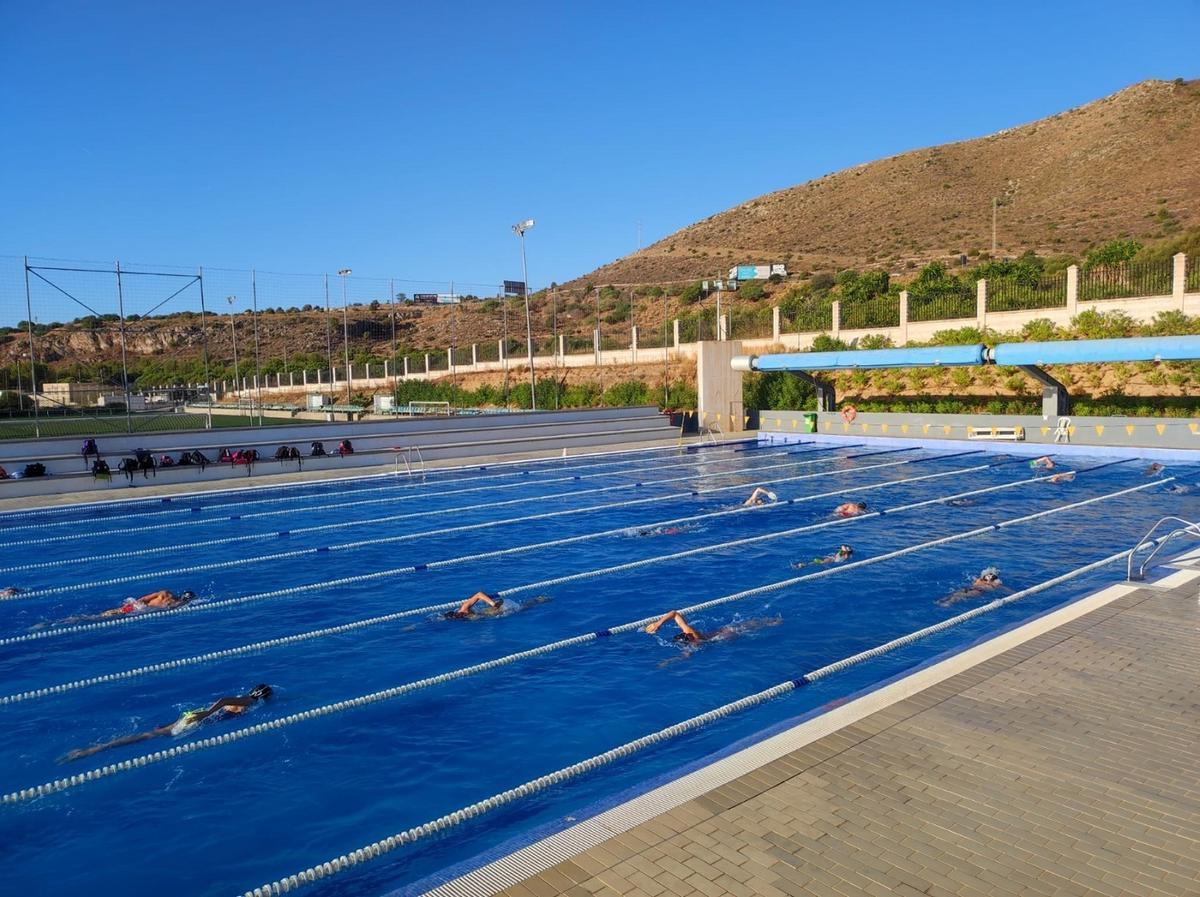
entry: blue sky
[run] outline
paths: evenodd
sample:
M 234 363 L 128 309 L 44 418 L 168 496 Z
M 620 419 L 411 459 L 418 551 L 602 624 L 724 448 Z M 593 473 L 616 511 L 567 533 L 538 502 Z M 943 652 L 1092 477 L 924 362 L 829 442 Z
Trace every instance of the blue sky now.
M 538 220 L 527 241 L 532 284 L 564 281 L 635 249 L 640 221 L 644 243 L 763 192 L 906 149 L 980 135 L 1075 106 L 1147 78 L 1198 77 L 1198 2 L 1044 4 L 731 2 L 319 3 L 6 2 L 0 4 L 0 122 L 0 253 L 315 273 L 347 266 L 362 274 L 486 284 L 520 276 L 519 247 L 508 226 L 528 215 Z

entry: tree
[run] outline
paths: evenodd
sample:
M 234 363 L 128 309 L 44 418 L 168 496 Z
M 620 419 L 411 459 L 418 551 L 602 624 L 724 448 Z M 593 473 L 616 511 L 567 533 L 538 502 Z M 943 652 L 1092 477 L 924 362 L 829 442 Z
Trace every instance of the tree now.
M 680 294 L 679 298 L 682 303 L 690 305 L 695 303 L 701 299 L 703 295 L 703 290 L 701 282 L 697 281 L 686 286 Z
M 1093 248 L 1086 253 L 1083 267 L 1087 269 L 1103 265 L 1114 265 L 1132 260 L 1142 248 L 1142 244 L 1134 240 L 1116 239 L 1097 247 Z

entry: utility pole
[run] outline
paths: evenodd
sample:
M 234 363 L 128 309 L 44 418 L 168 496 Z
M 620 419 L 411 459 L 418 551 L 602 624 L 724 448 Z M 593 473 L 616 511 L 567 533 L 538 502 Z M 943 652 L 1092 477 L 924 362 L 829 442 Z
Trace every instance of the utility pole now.
M 997 220 L 998 198 L 993 196 L 992 203 L 992 229 L 991 252 L 994 257 L 997 250 Z

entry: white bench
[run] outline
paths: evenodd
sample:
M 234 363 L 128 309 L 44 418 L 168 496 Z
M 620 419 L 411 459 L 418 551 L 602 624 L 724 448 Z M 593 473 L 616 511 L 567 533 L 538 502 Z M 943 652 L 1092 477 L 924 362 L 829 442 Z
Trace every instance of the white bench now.
M 1022 441 L 1026 438 L 1024 428 L 1020 426 L 1006 427 L 984 427 L 980 428 L 967 426 L 967 437 L 971 440 Z

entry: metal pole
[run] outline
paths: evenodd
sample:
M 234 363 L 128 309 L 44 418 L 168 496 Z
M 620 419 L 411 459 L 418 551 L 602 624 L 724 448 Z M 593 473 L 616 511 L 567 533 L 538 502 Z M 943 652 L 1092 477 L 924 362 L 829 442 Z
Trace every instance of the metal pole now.
M 600 403 L 603 408 L 605 402 L 603 384 L 603 369 L 602 365 L 603 361 L 603 339 L 601 317 L 600 294 L 600 289 L 596 288 L 596 329 L 597 351 L 596 355 L 598 378 L 598 383 L 600 394 Z
M 397 370 L 396 314 L 395 299 L 394 280 L 389 279 L 389 306 L 391 310 L 391 337 L 392 359 L 392 384 L 393 392 L 395 392 L 397 381 Z
M 120 324 L 119 336 L 120 336 L 124 393 L 125 397 L 127 432 L 132 433 L 132 425 L 130 409 L 130 398 L 125 335 L 125 318 L 123 308 L 123 289 L 119 259 L 115 266 L 118 291 Z
M 559 344 L 559 339 L 557 323 L 557 293 L 552 290 L 552 353 L 555 371 L 554 382 L 555 410 L 560 410 L 560 394 L 562 378 L 563 377 L 560 365 Z
M 348 325 L 347 296 L 347 290 L 346 281 L 349 275 L 340 275 L 342 279 L 344 340 L 344 356 L 346 367 L 346 404 L 350 406 L 351 392 L 351 374 L 349 348 Z
M 992 204 L 992 231 L 991 252 L 994 257 L 997 249 L 997 212 L 998 202 L 996 197 L 993 197 Z
M 450 345 L 448 359 L 448 366 L 452 376 L 452 384 L 453 390 L 457 395 L 457 384 L 458 386 L 456 366 L 454 355 L 456 348 L 458 313 L 458 305 L 454 301 L 455 297 L 454 292 L 454 280 L 449 281 L 450 289 L 450 298 L 452 306 L 451 311 L 451 324 Z
M 256 378 L 255 391 L 258 407 L 259 427 L 263 426 L 261 386 L 262 377 L 261 372 L 257 315 L 256 272 L 252 268 L 252 313 L 255 359 L 255 374 Z
M 36 371 L 36 361 L 30 286 L 28 257 L 24 258 L 25 268 L 25 282 L 27 305 L 27 323 L 30 348 L 31 382 L 31 392 L 33 397 L 34 413 L 35 436 L 40 438 L 39 404 L 37 400 Z M 19 358 L 17 362 L 18 378 L 20 377 L 20 363 Z M 21 389 L 19 384 L 18 395 L 20 404 Z
M 208 401 L 206 412 L 206 429 L 212 429 L 212 396 L 209 390 L 211 382 L 209 352 L 207 338 L 206 310 L 202 266 L 198 270 L 201 310 L 201 325 L 202 347 L 205 376 L 205 385 Z
M 715 339 L 719 341 L 722 337 L 721 326 L 721 281 L 718 281 L 718 286 L 716 294 L 716 306 Z
M 527 353 L 530 372 L 531 394 L 531 410 L 537 411 L 536 390 L 536 382 L 535 375 L 529 299 L 529 281 L 527 271 L 526 257 L 523 231 L 519 233 L 521 246 L 524 286 L 525 311 L 527 327 Z
M 233 304 L 237 297 L 231 296 L 226 298 L 230 306 L 230 318 L 233 347 L 234 367 L 234 391 L 237 396 L 238 408 L 240 412 L 240 375 L 237 351 L 236 332 Z
M 330 385 L 335 381 L 335 373 L 332 358 L 332 324 L 328 278 L 327 272 L 324 276 L 324 286 L 326 309 L 327 313 L 326 318 L 327 328 L 327 361 L 330 374 Z
M 507 322 L 507 312 L 509 303 L 509 299 L 507 295 L 502 294 L 502 321 L 503 343 L 503 369 L 504 373 L 503 386 L 503 392 L 506 411 L 509 406 L 509 365 L 508 356 L 509 352 Z

